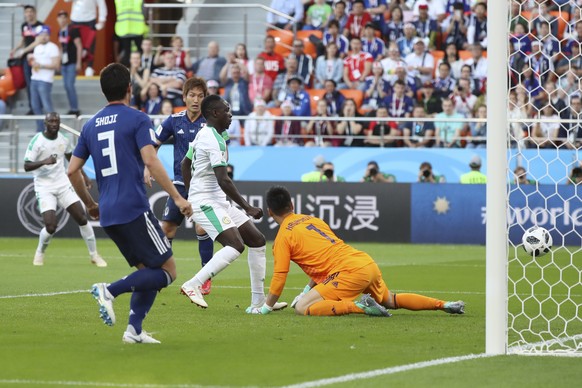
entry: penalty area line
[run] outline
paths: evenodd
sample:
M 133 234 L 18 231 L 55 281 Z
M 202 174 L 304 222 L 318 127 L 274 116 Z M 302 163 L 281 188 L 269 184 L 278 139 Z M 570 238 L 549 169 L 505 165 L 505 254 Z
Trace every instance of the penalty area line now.
M 481 354 L 472 354 L 461 356 L 451 357 L 432 360 L 381 369 L 378 369 L 365 372 L 353 373 L 335 377 L 322 379 L 285 386 L 281 388 L 305 388 L 318 387 L 366 379 L 398 373 L 413 370 L 442 365 L 455 363 L 470 360 L 491 357 L 493 356 L 483 353 Z

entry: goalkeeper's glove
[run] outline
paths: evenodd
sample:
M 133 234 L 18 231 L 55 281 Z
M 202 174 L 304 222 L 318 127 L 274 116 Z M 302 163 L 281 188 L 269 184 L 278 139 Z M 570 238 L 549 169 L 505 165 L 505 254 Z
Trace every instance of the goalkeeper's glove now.
M 269 306 L 265 303 L 263 306 L 259 307 L 253 307 L 250 309 L 250 313 L 248 310 L 247 312 L 251 314 L 257 314 L 264 315 L 268 314 L 273 311 L 273 308 Z
M 305 294 L 311 290 L 311 287 L 308 285 L 306 285 L 304 289 L 300 294 L 295 297 L 291 304 L 291 308 L 295 308 L 296 305 L 303 296 Z

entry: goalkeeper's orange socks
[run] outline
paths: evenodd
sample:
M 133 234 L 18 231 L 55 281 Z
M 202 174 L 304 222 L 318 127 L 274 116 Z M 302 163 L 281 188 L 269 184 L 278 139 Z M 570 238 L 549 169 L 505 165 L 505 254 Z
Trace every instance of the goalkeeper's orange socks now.
M 305 315 L 320 316 L 335 316 L 344 315 L 348 314 L 355 313 L 363 314 L 364 312 L 361 308 L 357 307 L 355 303 L 352 301 L 343 300 L 339 301 L 327 300 L 323 300 L 313 304 L 306 309 Z
M 416 311 L 421 310 L 442 310 L 444 307 L 445 301 L 439 300 L 434 298 L 428 297 L 422 295 L 409 293 L 402 293 L 394 295 L 394 301 L 397 309 L 400 308 Z

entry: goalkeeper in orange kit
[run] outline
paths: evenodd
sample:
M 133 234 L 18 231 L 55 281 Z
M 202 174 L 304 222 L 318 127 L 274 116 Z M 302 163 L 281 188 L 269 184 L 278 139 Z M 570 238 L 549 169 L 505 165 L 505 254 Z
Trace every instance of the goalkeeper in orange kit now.
M 309 215 L 295 214 L 290 194 L 286 188 L 274 185 L 267 193 L 268 212 L 280 226 L 273 248 L 274 260 L 274 271 L 268 295 L 264 306 L 252 309 L 254 314 L 268 314 L 282 293 L 292 260 L 312 279 L 304 292 L 295 299 L 292 305 L 298 315 L 334 316 L 355 313 L 377 316 L 391 316 L 387 309 L 430 310 L 442 310 L 451 314 L 464 314 L 464 301 L 448 302 L 416 294 L 405 293 L 395 294 L 388 289 L 382 277 L 380 269 L 369 255 L 352 247 L 337 237 L 323 220 Z M 363 293 L 359 301 L 353 301 Z

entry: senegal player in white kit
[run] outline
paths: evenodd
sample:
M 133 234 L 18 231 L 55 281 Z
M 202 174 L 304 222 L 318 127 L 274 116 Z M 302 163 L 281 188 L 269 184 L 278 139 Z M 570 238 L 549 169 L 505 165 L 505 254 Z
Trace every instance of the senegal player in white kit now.
M 248 260 L 251 278 L 251 287 L 252 301 L 247 313 L 254 307 L 261 307 L 265 302 L 264 283 L 266 264 L 266 239 L 248 216 L 258 219 L 264 215 L 262 209 L 250 205 L 240 194 L 227 173 L 228 149 L 223 135 L 230 125 L 232 114 L 229 104 L 217 95 L 210 95 L 203 100 L 201 108 L 202 114 L 207 119 L 207 125 L 200 129 L 182 163 L 182 174 L 186 188 L 189 188 L 188 199 L 193 208 L 192 220 L 202 227 L 212 239 L 221 243 L 224 247 L 216 252 L 208 263 L 191 279 L 182 285 L 181 292 L 197 305 L 203 308 L 209 307 L 201 294 L 201 287 L 209 278 L 214 277 L 242 254 L 245 244 L 249 247 Z M 288 303 L 277 303 L 273 309 L 281 309 L 286 307 Z M 242 208 L 244 212 L 234 206 L 227 200 L 227 196 Z
M 32 138 L 25 154 L 24 163 L 24 171 L 32 171 L 34 176 L 34 185 L 39 207 L 45 226 L 41 231 L 39 237 L 39 244 L 32 264 L 39 266 L 44 265 L 44 253 L 57 228 L 56 210 L 58 204 L 68 211 L 79 226 L 81 235 L 85 241 L 91 258 L 91 262 L 100 267 L 106 267 L 107 263 L 101 258 L 96 249 L 96 241 L 93 229 L 89 223 L 84 209 L 65 172 L 65 158 L 70 159 L 72 152 L 72 145 L 69 139 L 59 132 L 60 118 L 59 113 L 53 112 L 47 114 L 44 121 L 45 128 L 43 132 L 39 133 Z M 89 184 L 89 179 L 85 176 L 85 181 Z

